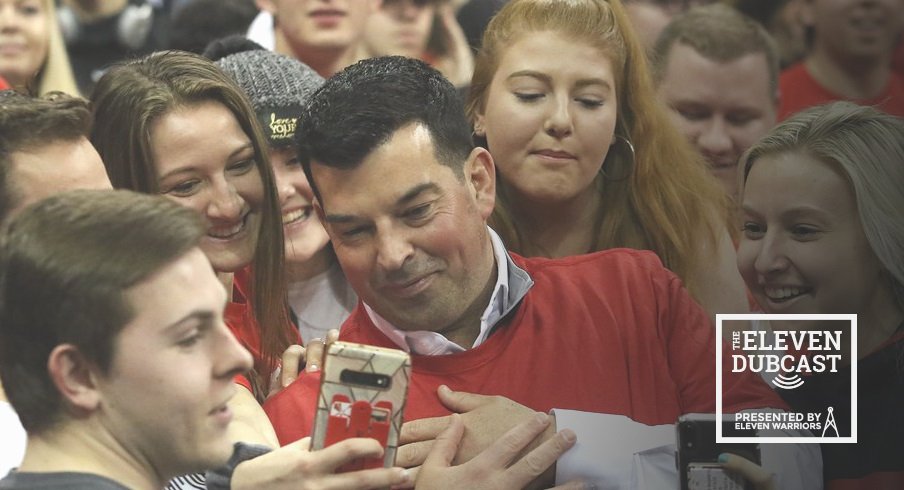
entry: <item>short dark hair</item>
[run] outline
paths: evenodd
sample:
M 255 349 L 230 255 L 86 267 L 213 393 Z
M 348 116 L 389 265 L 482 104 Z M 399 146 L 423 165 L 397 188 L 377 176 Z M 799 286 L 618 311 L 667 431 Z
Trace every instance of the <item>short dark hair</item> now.
M 300 117 L 295 137 L 299 150 L 299 157 L 316 196 L 322 200 L 310 169 L 311 161 L 334 168 L 346 169 L 355 167 L 378 146 L 388 141 L 397 130 L 410 123 L 420 123 L 428 129 L 434 144 L 437 160 L 452 169 L 458 177 L 463 176 L 463 165 L 474 146 L 470 125 L 466 117 L 461 97 L 453 85 L 436 70 L 421 61 L 399 56 L 366 59 L 348 67 L 331 78 L 315 93 L 311 101 Z
M 60 344 L 73 344 L 85 358 L 104 372 L 108 371 L 114 355 L 113 348 L 116 336 L 135 314 L 124 295 L 125 291 L 184 255 L 198 244 L 205 229 L 198 214 L 161 196 L 143 195 L 129 191 L 77 190 L 56 195 L 30 206 L 11 220 L 0 251 L 0 378 L 10 402 L 28 433 L 36 433 L 47 429 L 61 418 L 61 397 L 47 370 L 48 356 Z
M 92 123 L 92 116 L 86 100 L 57 92 L 53 92 L 41 97 L 21 94 L 12 90 L 0 91 L 0 223 L 20 200 L 6 180 L 10 170 L 12 153 L 27 150 L 59 141 L 74 141 L 81 137 L 87 137 Z

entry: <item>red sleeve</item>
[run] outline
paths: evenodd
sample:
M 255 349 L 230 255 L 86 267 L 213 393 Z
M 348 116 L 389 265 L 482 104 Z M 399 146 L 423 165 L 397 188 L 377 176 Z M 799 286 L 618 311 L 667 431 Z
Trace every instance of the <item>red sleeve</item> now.
M 268 416 L 273 426 L 281 445 L 289 444 L 310 435 L 315 417 L 317 398 L 319 391 L 320 373 L 309 373 L 305 372 L 300 375 L 296 381 L 268 399 L 263 406 L 265 412 Z
M 664 271 L 665 276 L 661 282 L 657 281 L 657 288 L 664 288 L 669 307 L 660 315 L 660 324 L 665 326 L 663 334 L 667 340 L 668 357 L 671 370 L 678 386 L 681 408 L 683 413 L 715 413 L 716 378 L 715 370 L 717 345 L 723 350 L 723 409 L 727 414 L 750 408 L 777 408 L 787 410 L 787 406 L 760 377 L 752 373 L 731 373 L 729 346 L 723 339 L 717 344 L 715 329 L 708 314 L 690 295 L 676 276 L 668 271 Z

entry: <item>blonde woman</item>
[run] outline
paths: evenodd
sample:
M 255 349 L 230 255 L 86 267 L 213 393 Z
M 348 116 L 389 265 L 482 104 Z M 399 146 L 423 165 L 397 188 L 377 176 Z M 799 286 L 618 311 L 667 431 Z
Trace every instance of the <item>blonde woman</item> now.
M 63 39 L 56 18 L 56 10 L 53 0 L 0 0 L 0 29 L 4 32 L 3 40 L 0 45 L 8 46 L 0 57 L 0 74 L 16 90 L 29 90 L 41 95 L 54 91 L 59 91 L 74 95 L 79 94 Z
M 768 314 L 857 314 L 856 375 L 859 380 L 856 402 L 858 444 L 822 444 L 823 478 L 827 489 L 839 488 L 885 490 L 904 488 L 904 427 L 898 422 L 904 401 L 904 224 L 900 214 L 904 201 L 904 120 L 843 101 L 802 111 L 775 128 L 741 158 L 743 231 L 738 252 L 740 270 L 755 297 Z M 840 436 L 852 433 L 849 388 L 852 374 L 850 355 L 844 355 L 837 371 L 809 375 L 803 387 L 777 391 L 796 412 L 834 412 L 835 430 Z M 828 328 L 822 321 L 796 320 L 792 322 L 770 321 L 770 328 L 777 330 L 822 330 Z

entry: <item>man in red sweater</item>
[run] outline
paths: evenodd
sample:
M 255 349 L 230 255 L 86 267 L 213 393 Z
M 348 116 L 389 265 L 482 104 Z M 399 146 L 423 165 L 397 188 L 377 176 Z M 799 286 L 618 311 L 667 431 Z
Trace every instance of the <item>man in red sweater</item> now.
M 318 201 L 318 211 L 329 232 L 340 264 L 362 301 L 343 326 L 339 339 L 405 350 L 411 353 L 413 367 L 405 415 L 406 423 L 398 464 L 417 466 L 425 453 L 416 442 L 433 439 L 448 425 L 450 412 L 460 412 L 467 428 L 455 461 L 468 461 L 513 426 L 541 411 L 557 410 L 548 428 L 532 444 L 537 446 L 563 427 L 574 427 L 580 442 L 606 441 L 621 434 L 593 435 L 585 415 L 609 414 L 643 427 L 673 424 L 682 413 L 715 411 L 715 333 L 705 311 L 693 301 L 680 282 L 651 252 L 615 250 L 557 260 L 524 258 L 507 253 L 500 239 L 485 224 L 495 204 L 495 167 L 489 151 L 472 145 L 471 130 L 454 87 L 437 72 L 421 62 L 397 56 L 361 61 L 328 80 L 301 116 L 296 134 L 300 158 Z M 270 399 L 265 407 L 283 444 L 308 435 L 318 389 L 317 379 L 304 372 L 298 381 Z M 723 384 L 725 412 L 764 407 L 783 408 L 782 402 L 755 376 L 727 375 Z M 561 458 L 538 482 L 550 486 L 554 477 L 594 479 L 592 475 L 562 472 Z

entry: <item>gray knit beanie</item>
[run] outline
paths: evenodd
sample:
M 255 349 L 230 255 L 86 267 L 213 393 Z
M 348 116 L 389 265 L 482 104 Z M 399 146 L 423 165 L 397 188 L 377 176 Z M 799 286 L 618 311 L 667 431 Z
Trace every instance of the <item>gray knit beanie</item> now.
M 263 49 L 253 49 L 232 53 L 215 60 L 216 64 L 235 80 L 248 96 L 257 115 L 271 147 L 282 147 L 292 144 L 298 116 L 315 91 L 324 83 L 324 79 L 308 66 L 293 58 Z

